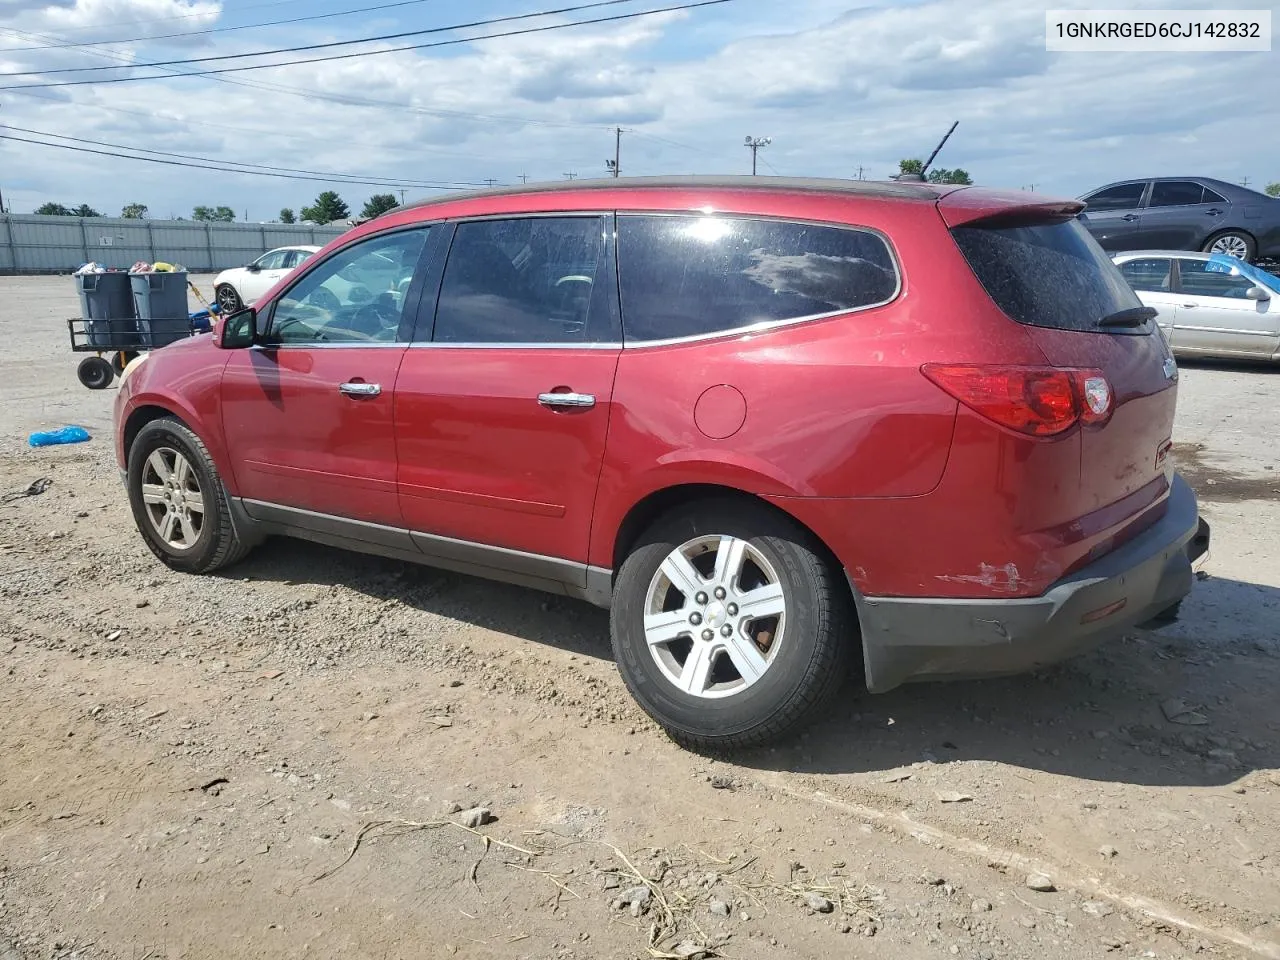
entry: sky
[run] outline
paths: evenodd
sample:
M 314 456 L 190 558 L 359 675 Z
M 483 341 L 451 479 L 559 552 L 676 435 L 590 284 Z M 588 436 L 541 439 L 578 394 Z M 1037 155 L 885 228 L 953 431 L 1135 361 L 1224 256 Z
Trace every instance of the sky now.
M 1269 53 L 1047 53 L 1044 9 L 1018 0 L 934 0 L 870 3 L 853 0 L 733 0 L 718 6 L 414 51 L 222 75 L 0 91 L 0 124 L 154 151 L 367 178 L 458 185 L 603 176 L 621 125 L 623 175 L 751 172 L 745 136 L 773 138 L 758 156 L 763 174 L 885 178 L 903 157 L 926 157 L 954 120 L 960 123 L 934 165 L 965 168 L 977 183 L 1075 197 L 1109 181 L 1145 176 L 1200 175 L 1259 186 L 1280 178 L 1280 47 Z M 0 87 L 157 74 L 129 64 L 233 54 L 427 29 L 576 5 L 581 0 L 0 0 L 0 74 L 124 64 L 107 72 L 0 77 Z M 6 208 L 23 214 L 50 200 L 116 215 L 126 203 L 144 203 L 153 217 L 190 216 L 195 205 L 226 205 L 255 222 L 310 203 L 321 190 L 335 188 L 356 213 L 377 187 L 198 170 L 88 154 L 0 139 L 0 187 Z M 681 0 L 627 0 L 594 10 L 309 54 L 373 49 L 671 6 Z M 383 9 L 271 27 L 266 22 L 393 4 Z M 404 189 L 409 201 L 440 193 L 417 186 Z M 0 135 L 48 138 L 1 128 Z M 207 67 L 264 62 L 244 58 Z M 1161 0 L 1150 7 L 1191 6 Z

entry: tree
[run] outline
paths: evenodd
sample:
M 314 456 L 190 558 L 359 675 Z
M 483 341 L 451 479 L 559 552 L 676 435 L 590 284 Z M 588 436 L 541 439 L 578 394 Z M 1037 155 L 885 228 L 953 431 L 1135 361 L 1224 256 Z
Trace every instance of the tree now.
M 973 181 L 967 171 L 961 168 L 950 169 L 944 168 L 936 168 L 929 171 L 927 178 L 928 182 L 938 184 L 950 184 L 971 185 Z
M 290 208 L 282 208 L 279 214 L 279 219 L 282 224 L 291 224 L 296 223 L 294 211 Z
M 70 216 L 74 215 L 72 210 L 59 203 L 47 202 L 38 207 L 34 212 L 38 215 L 61 216 Z
M 919 159 L 901 159 L 899 162 L 899 175 L 920 175 L 923 168 L 923 161 Z
M 314 205 L 301 208 L 300 213 L 303 220 L 321 224 L 325 224 L 338 220 L 349 218 L 349 209 L 336 192 L 332 191 L 323 191 L 316 199 Z
M 130 203 L 123 207 L 121 213 L 121 218 L 128 219 L 146 219 L 148 215 L 148 209 L 147 205 L 139 203 Z
M 363 219 L 372 219 L 397 207 L 399 204 L 394 194 L 374 194 L 365 204 L 361 215 Z
M 192 218 L 199 221 L 232 222 L 236 219 L 234 212 L 229 206 L 219 206 L 215 208 L 202 205 L 194 208 Z
M 1280 182 L 1276 182 L 1266 185 L 1265 190 L 1266 194 L 1273 197 L 1280 197 Z
M 78 217 L 100 217 L 103 215 L 88 205 L 82 204 L 70 211 L 70 215 Z

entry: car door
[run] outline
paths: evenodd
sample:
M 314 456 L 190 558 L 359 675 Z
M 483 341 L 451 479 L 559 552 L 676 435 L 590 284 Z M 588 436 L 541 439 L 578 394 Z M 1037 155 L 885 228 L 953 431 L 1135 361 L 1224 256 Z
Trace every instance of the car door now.
M 281 279 L 287 274 L 286 261 L 289 250 L 277 249 L 264 254 L 244 268 L 241 284 L 240 297 L 245 304 L 254 303 L 264 295 Z
M 397 380 L 395 410 L 401 511 L 420 548 L 427 553 L 522 574 L 527 581 L 585 582 L 590 525 L 607 432 L 621 339 L 613 255 L 612 215 L 517 216 L 457 223 L 442 276 L 434 318 L 426 308 Z
M 1138 233 L 1143 246 L 1155 249 L 1182 250 L 1199 250 L 1205 239 L 1229 217 L 1230 204 L 1218 194 L 1195 181 L 1185 180 L 1157 180 L 1153 184 L 1148 202 L 1141 212 L 1138 227 Z
M 387 529 L 403 527 L 396 487 L 396 454 L 393 414 L 394 384 L 412 326 L 432 228 L 418 227 L 374 235 L 339 249 L 319 263 L 312 264 L 259 313 L 262 344 L 233 354 L 224 371 L 221 390 L 223 424 L 237 487 L 251 515 L 299 527 L 367 539 L 382 536 L 397 540 Z M 343 296 L 351 287 L 338 278 L 369 259 L 395 257 L 403 277 L 419 279 L 404 296 L 391 287 L 357 303 Z M 356 537 L 355 521 L 366 526 Z
M 1174 347 L 1208 354 L 1235 355 L 1271 358 L 1280 348 L 1280 311 L 1277 307 L 1277 297 L 1267 292 L 1268 299 L 1251 299 L 1248 291 L 1260 285 L 1224 256 L 1220 258 L 1177 258 L 1177 299 L 1173 343 Z
M 1081 219 L 1085 226 L 1103 248 L 1109 251 L 1139 249 L 1145 245 L 1138 240 L 1138 227 L 1142 203 L 1149 181 L 1132 181 L 1111 186 L 1084 197 L 1087 206 Z
M 1171 338 L 1175 317 L 1175 309 L 1178 295 L 1174 292 L 1172 284 L 1172 259 L 1165 257 L 1140 257 L 1121 261 L 1117 266 L 1144 305 L 1157 309 L 1157 322 L 1167 338 Z

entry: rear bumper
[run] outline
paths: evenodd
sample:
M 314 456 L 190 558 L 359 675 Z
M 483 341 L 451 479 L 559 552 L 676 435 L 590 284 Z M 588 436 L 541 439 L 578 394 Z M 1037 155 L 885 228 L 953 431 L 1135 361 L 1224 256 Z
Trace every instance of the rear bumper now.
M 1174 477 L 1165 515 L 1150 529 L 1079 571 L 1055 583 L 1040 597 L 1002 599 L 890 598 L 855 596 L 861 623 L 867 684 L 871 692 L 883 692 L 911 680 L 988 676 L 1025 672 L 1084 652 L 1165 611 L 1189 593 L 1193 580 L 1191 564 L 1208 549 L 1209 527 L 1199 516 L 1195 494 L 1180 476 Z

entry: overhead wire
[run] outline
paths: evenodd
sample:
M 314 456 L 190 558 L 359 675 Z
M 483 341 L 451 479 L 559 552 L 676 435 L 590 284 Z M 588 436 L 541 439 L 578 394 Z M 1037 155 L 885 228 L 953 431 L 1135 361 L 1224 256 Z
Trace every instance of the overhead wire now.
M 199 77 L 359 58 L 415 50 L 443 47 L 499 38 L 534 34 L 582 26 L 619 21 L 734 2 L 734 0 L 698 0 L 665 7 L 557 24 L 546 25 L 434 42 L 300 59 L 268 64 L 258 64 L 185 72 L 182 76 Z M 162 77 L 149 76 L 145 77 L 114 77 L 95 80 L 79 80 L 0 87 L 0 91 L 24 89 L 45 89 L 94 84 L 108 84 L 154 80 Z M 620 2 L 624 0 L 601 0 L 597 3 L 584 6 L 596 6 Z M 6 74 L 1 76 L 20 76 L 23 74 Z M 162 66 L 173 66 L 167 63 Z

